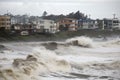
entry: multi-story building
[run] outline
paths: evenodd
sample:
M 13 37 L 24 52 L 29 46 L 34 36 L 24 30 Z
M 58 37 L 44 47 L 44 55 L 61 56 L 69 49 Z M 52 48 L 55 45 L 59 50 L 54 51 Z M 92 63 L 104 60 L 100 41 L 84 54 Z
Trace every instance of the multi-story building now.
M 111 29 L 120 28 L 120 24 L 118 19 L 116 18 L 112 18 L 114 19 L 103 19 L 102 22 L 103 20 L 102 26 L 103 24 L 103 29 L 102 27 L 103 31 L 105 29 Z
M 78 23 L 76 19 L 69 18 L 66 18 L 62 19 L 57 22 L 57 26 L 59 26 L 60 31 L 76 31 L 78 27 L 77 25 Z
M 78 28 L 81 29 L 94 29 L 98 28 L 98 25 L 96 20 L 86 19 L 81 19 L 79 20 L 78 21 Z
M 104 30 L 104 24 L 105 26 L 104 21 L 105 20 L 100 19 L 102 20 L 98 19 L 96 20 L 98 25 L 98 29 L 103 30 Z
M 112 22 L 112 29 L 120 29 L 120 23 L 119 19 L 115 18 L 114 18 Z
M 1 15 L 0 18 L 0 28 L 9 29 L 11 28 L 11 23 L 10 16 L 5 15 Z
M 113 20 L 111 19 L 103 19 L 104 21 L 104 29 L 112 29 L 113 24 Z
M 52 20 L 39 19 L 41 18 L 37 19 L 36 21 L 32 21 L 34 22 L 32 23 L 36 25 L 35 30 L 36 28 L 36 32 L 43 33 L 56 33 L 57 31 L 57 27 L 56 29 L 55 22 Z
M 29 24 L 29 16 L 28 15 L 24 15 L 20 16 L 21 15 L 17 15 L 15 16 L 11 16 L 11 23 L 12 25 L 17 24 Z

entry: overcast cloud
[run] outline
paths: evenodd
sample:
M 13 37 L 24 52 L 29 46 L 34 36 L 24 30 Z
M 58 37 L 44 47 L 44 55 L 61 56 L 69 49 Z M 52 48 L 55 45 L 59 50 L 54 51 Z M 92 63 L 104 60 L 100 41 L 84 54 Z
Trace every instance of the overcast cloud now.
M 71 12 L 75 12 L 79 10 L 80 11 L 88 15 L 90 14 L 92 18 L 110 18 L 114 17 L 111 15 L 115 13 L 120 19 L 120 0 L 0 0 L 0 14 L 4 14 L 7 13 L 7 9 L 10 13 L 17 15 L 15 14 L 27 14 L 41 16 L 43 12 L 43 11 L 47 11 L 49 15 L 50 14 L 67 14 Z

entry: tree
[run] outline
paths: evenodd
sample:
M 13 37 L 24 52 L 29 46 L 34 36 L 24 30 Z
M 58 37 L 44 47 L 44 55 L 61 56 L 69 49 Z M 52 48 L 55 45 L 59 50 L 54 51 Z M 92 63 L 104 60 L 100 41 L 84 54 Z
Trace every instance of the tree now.
M 77 20 L 82 19 L 87 19 L 88 17 L 88 16 L 84 14 L 79 11 L 78 11 L 74 13 L 75 12 L 70 13 L 67 15 L 62 15 L 64 14 L 59 15 L 55 15 L 53 14 L 49 15 L 45 14 L 48 12 L 44 11 L 43 16 L 44 19 L 50 19 L 55 21 L 59 21 L 61 19 L 66 18 L 70 18 L 79 19 Z M 46 17 L 46 15 L 47 15 L 47 16 Z
M 44 18 L 47 14 L 47 12 L 45 10 L 42 15 Z
M 78 11 L 74 14 L 74 18 L 79 19 L 83 19 L 84 18 L 84 14 Z

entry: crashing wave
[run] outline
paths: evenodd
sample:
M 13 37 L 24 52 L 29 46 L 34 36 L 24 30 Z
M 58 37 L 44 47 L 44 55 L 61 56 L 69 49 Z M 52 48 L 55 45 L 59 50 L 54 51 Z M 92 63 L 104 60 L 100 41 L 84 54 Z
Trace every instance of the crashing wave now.
M 47 73 L 52 72 L 69 72 L 71 69 L 71 67 L 69 63 L 64 60 L 60 59 L 57 55 L 56 56 L 54 52 L 47 50 L 44 48 L 36 48 L 35 50 L 34 48 L 33 54 L 28 55 L 26 58 L 27 59 L 23 59 L 19 58 L 18 60 L 18 58 L 13 60 L 12 67 L 4 68 L 2 69 L 1 67 L 0 72 L 0 80 L 26 80 L 26 79 L 30 80 L 34 80 L 35 76 L 45 73 L 43 74 Z M 35 79 L 38 80 L 40 79 Z M 34 75 L 34 79 L 33 77 Z
M 93 43 L 92 39 L 91 39 L 88 37 L 80 36 L 82 37 L 77 37 L 66 40 L 66 43 L 72 45 L 84 47 L 89 47 L 87 48 L 92 47 L 93 47 Z

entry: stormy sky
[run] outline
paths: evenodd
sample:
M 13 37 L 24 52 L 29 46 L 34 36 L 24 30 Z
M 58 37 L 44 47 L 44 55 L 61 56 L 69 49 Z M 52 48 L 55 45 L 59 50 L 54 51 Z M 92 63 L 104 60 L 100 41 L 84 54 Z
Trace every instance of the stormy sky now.
M 49 15 L 50 14 L 67 14 L 71 12 L 75 12 L 79 10 L 79 11 L 88 15 L 90 14 L 92 19 L 93 17 L 94 19 L 99 18 L 112 18 L 114 13 L 115 15 L 116 13 L 116 17 L 120 18 L 120 0 L 0 0 L 0 13 L 1 15 L 7 13 L 7 11 L 15 15 L 19 14 L 23 15 L 21 14 L 26 14 L 38 16 L 41 16 L 44 11 L 47 11 Z

